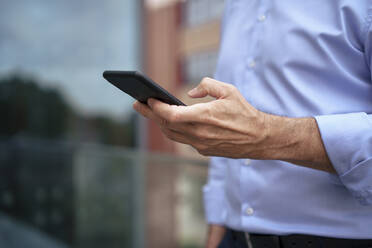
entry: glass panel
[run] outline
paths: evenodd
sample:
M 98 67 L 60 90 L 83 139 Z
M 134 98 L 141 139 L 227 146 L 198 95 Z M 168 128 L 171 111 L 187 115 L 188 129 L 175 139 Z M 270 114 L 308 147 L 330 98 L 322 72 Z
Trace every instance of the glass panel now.
M 207 173 L 207 161 L 191 160 L 169 155 L 140 153 L 138 151 L 99 145 L 75 144 L 17 138 L 8 140 L 0 140 L 0 232 L 7 235 L 8 239 L 0 239 L 0 247 L 41 247 L 53 248 L 58 247 L 145 247 L 147 241 L 183 247 L 203 247 L 206 228 L 203 215 L 201 188 L 205 181 Z M 159 235 L 161 229 L 173 231 L 165 235 Z M 153 241 L 155 235 L 157 241 Z

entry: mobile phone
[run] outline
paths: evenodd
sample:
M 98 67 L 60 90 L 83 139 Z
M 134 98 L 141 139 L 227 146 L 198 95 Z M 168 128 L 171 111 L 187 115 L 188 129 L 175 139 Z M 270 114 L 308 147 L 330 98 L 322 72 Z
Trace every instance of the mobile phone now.
M 103 76 L 106 80 L 124 92 L 136 99 L 142 103 L 146 104 L 149 98 L 154 98 L 171 105 L 181 105 L 185 106 L 185 104 L 178 99 L 152 80 L 140 72 L 136 71 L 104 71 Z

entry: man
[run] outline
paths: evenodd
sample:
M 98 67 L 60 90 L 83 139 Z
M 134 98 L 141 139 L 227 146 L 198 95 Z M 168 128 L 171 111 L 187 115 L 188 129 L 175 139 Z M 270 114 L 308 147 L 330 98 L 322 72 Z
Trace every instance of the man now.
M 212 156 L 208 183 L 204 189 L 206 214 L 210 229 L 207 247 L 304 247 L 372 247 L 372 114 L 372 82 L 371 78 L 372 38 L 372 2 L 368 0 L 315 0 L 309 1 L 287 0 L 227 0 L 223 25 L 220 53 L 215 80 L 206 78 L 196 88 L 189 92 L 190 97 L 198 98 L 210 95 L 217 100 L 191 106 L 171 106 L 152 99 L 145 105 L 136 102 L 133 107 L 143 115 L 157 122 L 169 139 L 194 146 L 203 155 Z

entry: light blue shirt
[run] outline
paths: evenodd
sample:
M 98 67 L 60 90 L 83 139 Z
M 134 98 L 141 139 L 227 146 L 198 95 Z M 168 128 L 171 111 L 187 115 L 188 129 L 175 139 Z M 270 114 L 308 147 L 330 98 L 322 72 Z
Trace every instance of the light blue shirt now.
M 372 94 L 371 68 L 372 46 L 372 1 L 368 0 L 227 0 L 223 24 L 219 59 L 215 76 L 218 80 L 235 85 L 251 105 L 264 112 L 291 117 L 315 117 L 317 121 L 326 150 L 333 165 L 337 171 L 337 175 L 294 165 L 286 162 L 219 158 L 211 158 L 208 182 L 204 188 L 204 195 L 206 214 L 209 223 L 222 224 L 234 229 L 257 233 L 263 233 L 283 235 L 288 234 L 308 234 L 333 237 L 354 238 L 372 238 Z

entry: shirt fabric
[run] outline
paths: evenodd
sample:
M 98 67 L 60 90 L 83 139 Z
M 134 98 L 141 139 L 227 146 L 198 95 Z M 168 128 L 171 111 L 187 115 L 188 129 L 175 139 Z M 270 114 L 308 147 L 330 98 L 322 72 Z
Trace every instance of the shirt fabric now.
M 371 27 L 372 17 L 372 0 L 313 0 L 309 1 L 289 0 L 226 0 L 219 57 L 215 79 L 235 85 L 248 102 L 259 110 L 276 115 L 292 117 L 315 117 L 328 155 L 338 174 L 332 174 L 291 164 L 283 161 L 267 161 L 213 157 L 210 163 L 208 182 L 203 188 L 206 214 L 208 223 L 225 225 L 233 229 L 256 233 L 284 235 L 289 234 L 305 234 L 345 238 L 372 238 L 372 85 L 371 81 L 372 33 Z

